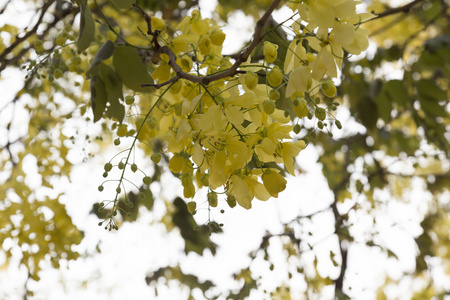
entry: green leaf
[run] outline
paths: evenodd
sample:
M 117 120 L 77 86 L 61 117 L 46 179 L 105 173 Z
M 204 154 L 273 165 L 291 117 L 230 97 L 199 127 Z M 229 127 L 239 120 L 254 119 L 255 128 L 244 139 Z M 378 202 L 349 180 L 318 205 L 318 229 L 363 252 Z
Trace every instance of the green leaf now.
M 99 75 L 103 82 L 106 90 L 107 95 L 107 99 L 110 104 L 107 109 L 106 114 L 109 118 L 116 119 L 121 123 L 125 115 L 125 110 L 123 105 L 119 101 L 119 99 L 123 99 L 122 86 L 121 82 L 117 75 L 112 68 L 103 63 L 99 63 Z
M 80 6 L 80 13 L 81 17 L 79 34 L 77 44 L 79 54 L 80 53 L 88 48 L 94 38 L 95 30 L 95 25 L 91 10 L 85 0 Z
M 149 87 L 144 88 L 140 85 L 143 83 L 153 83 L 153 79 L 148 71 L 146 66 L 142 61 L 136 49 L 132 47 L 128 46 L 120 46 L 116 48 L 113 57 L 113 64 L 117 74 L 124 85 L 133 90 L 139 92 L 150 92 L 154 89 Z
M 406 105 L 408 99 L 408 95 L 403 83 L 401 80 L 390 80 L 383 85 L 383 89 L 388 95 L 392 101 L 397 103 L 402 106 Z
M 444 107 L 439 104 L 440 101 L 446 100 L 446 92 L 440 89 L 432 80 L 427 79 L 423 79 L 418 81 L 417 86 L 417 91 L 421 105 L 421 108 L 428 114 L 434 117 L 440 116 L 442 117 L 446 117 L 446 112 Z
M 107 101 L 108 101 L 105 85 L 101 78 L 97 76 L 96 76 L 91 79 L 91 85 L 90 83 L 91 91 L 91 105 L 93 110 L 94 118 L 94 122 L 96 122 L 102 118 L 104 110 L 105 110 Z
M 107 40 L 99 49 L 96 54 L 91 64 L 91 65 L 90 69 L 89 69 L 86 74 L 88 78 L 89 77 L 97 74 L 97 70 L 96 66 L 102 61 L 107 59 L 113 55 L 115 47 L 113 42 L 109 40 Z
M 102 79 L 105 84 L 106 89 L 108 96 L 108 100 L 110 100 L 114 98 L 117 99 L 123 99 L 122 86 L 121 82 L 119 78 L 113 69 L 109 66 L 103 63 L 102 62 L 99 66 L 99 75 Z
M 133 4 L 137 1 L 135 0 L 111 0 L 111 1 L 117 8 L 122 9 L 128 9 L 132 7 L 132 3 Z
M 202 255 L 206 248 L 210 249 L 212 254 L 215 256 L 217 245 L 210 240 L 210 234 L 213 232 L 217 233 L 222 232 L 221 228 L 215 223 L 211 222 L 211 225 L 206 225 L 198 226 L 192 215 L 188 211 L 186 203 L 183 199 L 178 197 L 174 200 L 175 212 L 172 217 L 173 224 L 179 228 L 181 235 L 185 241 L 185 253 L 192 251 Z

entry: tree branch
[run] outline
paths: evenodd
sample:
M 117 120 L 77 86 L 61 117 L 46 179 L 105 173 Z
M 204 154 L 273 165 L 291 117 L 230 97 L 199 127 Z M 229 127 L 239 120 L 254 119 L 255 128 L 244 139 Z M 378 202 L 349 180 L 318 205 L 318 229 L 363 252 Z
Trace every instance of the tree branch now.
M 377 16 L 367 21 L 370 21 L 385 17 L 394 14 L 396 14 L 400 12 L 407 13 L 409 12 L 411 8 L 420 3 L 426 1 L 424 0 L 415 0 L 403 6 L 402 6 L 395 8 L 388 9 L 380 13 L 373 13 Z
M 21 37 L 17 36 L 15 41 L 0 54 L 0 62 L 3 62 L 8 54 L 12 52 L 18 45 L 27 39 L 32 35 L 35 34 L 38 28 L 42 21 L 45 14 L 48 9 L 56 0 L 49 0 L 42 6 L 40 15 L 36 23 L 33 28 Z
M 229 69 L 219 73 L 205 76 L 198 76 L 187 73 L 181 70 L 181 67 L 176 62 L 176 56 L 172 50 L 169 47 L 165 46 L 158 48 L 156 44 L 155 47 L 158 51 L 154 53 L 166 53 L 169 57 L 169 64 L 177 75 L 173 78 L 179 77 L 176 79 L 186 79 L 192 82 L 207 85 L 211 82 L 225 78 L 234 76 L 238 72 L 237 70 L 242 63 L 245 62 L 256 47 L 263 39 L 262 32 L 269 18 L 281 0 L 274 0 L 268 9 L 260 19 L 256 22 L 255 30 L 251 44 L 239 54 L 236 61 Z M 159 84 L 141 84 L 142 87 L 154 87 L 159 88 L 174 81 L 169 80 L 167 82 Z

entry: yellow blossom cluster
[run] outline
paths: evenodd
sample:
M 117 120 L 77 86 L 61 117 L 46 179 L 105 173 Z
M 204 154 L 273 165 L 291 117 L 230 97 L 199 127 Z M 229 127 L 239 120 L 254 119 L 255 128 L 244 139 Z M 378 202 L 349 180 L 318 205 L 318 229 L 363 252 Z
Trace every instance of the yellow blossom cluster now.
M 247 209 L 251 208 L 254 197 L 264 201 L 277 196 L 286 188 L 285 172 L 295 176 L 294 159 L 306 145 L 304 140 L 295 140 L 293 132 L 294 126 L 290 112 L 278 108 L 277 101 L 280 97 L 279 88 L 285 86 L 285 95 L 293 104 L 295 115 L 300 119 L 313 114 L 322 122 L 326 117 L 326 110 L 311 102 L 312 97 L 321 90 L 327 97 L 333 97 L 337 91 L 331 80 L 337 76 L 337 70 L 341 67 L 344 50 L 357 55 L 367 47 L 367 31 L 355 25 L 366 17 L 355 13 L 356 0 L 311 0 L 286 3 L 301 17 L 290 27 L 295 37 L 288 47 L 282 69 L 274 64 L 278 56 L 279 46 L 266 41 L 262 46 L 265 59 L 257 63 L 248 61 L 240 65 L 240 71 L 232 77 L 222 78 L 206 84 L 183 79 L 170 80 L 178 75 L 175 71 L 170 56 L 162 52 L 152 76 L 159 84 L 170 83 L 157 90 L 156 95 L 142 95 L 140 103 L 142 111 L 148 111 L 147 116 L 135 118 L 136 137 L 145 144 L 150 144 L 155 137 L 166 142 L 163 152 L 171 153 L 168 169 L 181 178 L 185 198 L 193 198 L 198 188 L 209 188 L 208 201 L 211 206 L 217 206 L 217 193 L 224 193 L 230 206 L 237 204 Z M 233 65 L 231 58 L 222 56 L 222 46 L 226 34 L 211 20 L 202 18 L 200 11 L 194 10 L 190 16 L 186 16 L 176 29 L 179 34 L 171 40 L 162 31 L 160 42 L 176 55 L 176 63 L 183 72 L 198 76 L 213 75 L 227 70 Z M 164 23 L 152 20 L 154 27 L 164 31 Z M 119 125 L 117 135 L 122 136 L 128 131 Z M 305 42 L 309 45 L 310 53 L 305 49 Z M 284 165 L 285 171 L 279 166 Z

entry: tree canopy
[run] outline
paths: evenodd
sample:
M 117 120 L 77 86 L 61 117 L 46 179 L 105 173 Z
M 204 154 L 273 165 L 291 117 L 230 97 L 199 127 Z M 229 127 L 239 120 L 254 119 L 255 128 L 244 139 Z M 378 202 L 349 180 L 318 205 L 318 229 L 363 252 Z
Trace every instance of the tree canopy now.
M 217 293 L 218 283 L 184 271 L 180 264 L 150 270 L 145 282 L 157 289 L 162 277 L 192 292 L 199 289 L 205 298 L 244 299 L 260 289 L 262 279 L 251 273 L 255 265 L 267 260 L 270 273 L 279 261 L 270 250 L 275 240 L 283 244 L 282 259 L 289 263 L 286 283 L 264 293 L 274 299 L 297 299 L 290 289 L 302 282 L 304 299 L 333 296 L 338 299 L 356 298 L 357 283 L 347 272 L 357 249 L 378 249 L 387 261 L 403 259 L 382 238 L 386 228 L 404 230 L 415 243 L 415 267 L 398 277 L 387 275 L 377 288 L 377 300 L 390 298 L 389 291 L 407 287 L 413 299 L 450 296 L 450 286 L 436 282 L 437 273 L 450 276 L 449 140 L 450 16 L 448 0 L 414 0 L 393 8 L 389 1 L 317 0 L 285 1 L 278 0 L 236 1 L 219 0 L 211 17 L 205 18 L 197 1 L 109 0 L 36 0 L 6 1 L 0 9 L 0 86 L 3 92 L 0 110 L 0 243 L 6 269 L 9 261 L 17 258 L 27 271 L 29 280 L 38 282 L 43 262 L 50 262 L 55 269 L 64 261 L 81 259 L 76 247 L 85 238 L 60 198 L 76 164 L 90 161 L 92 156 L 114 146 L 117 152 L 106 161 L 98 191 L 92 191 L 92 212 L 106 230 L 119 230 L 122 224 L 135 221 L 152 211 L 156 202 L 163 202 L 166 210 L 158 220 L 169 231 L 177 231 L 184 244 L 184 252 L 202 256 L 207 250 L 214 255 L 220 246 L 213 241 L 228 226 L 212 219 L 202 220 L 195 216 L 198 210 L 231 214 L 239 208 L 251 209 L 255 202 L 287 197 L 283 193 L 292 176 L 307 176 L 295 159 L 313 147 L 333 200 L 312 212 L 306 207 L 279 232 L 266 232 L 259 247 L 249 254 L 250 262 L 235 273 L 234 278 L 241 288 Z M 224 46 L 234 38 L 225 33 L 231 24 L 237 11 L 247 15 L 253 26 L 252 38 L 237 53 L 225 53 Z M 154 195 L 156 185 L 164 190 L 164 174 L 171 174 L 181 182 L 182 192 L 171 200 Z M 326 258 L 318 254 L 315 228 L 327 226 L 332 245 Z M 415 211 L 413 216 L 396 216 L 389 213 L 393 207 Z M 319 264 L 332 264 L 327 274 L 319 270 Z M 115 195 L 100 201 L 97 194 L 111 192 Z M 323 215 L 333 219 L 332 225 L 320 221 Z M 30 18 L 13 18 L 19 13 Z M 420 229 L 406 228 L 413 223 Z M 145 160 L 135 158 L 141 152 Z M 25 293 L 32 293 L 25 283 Z

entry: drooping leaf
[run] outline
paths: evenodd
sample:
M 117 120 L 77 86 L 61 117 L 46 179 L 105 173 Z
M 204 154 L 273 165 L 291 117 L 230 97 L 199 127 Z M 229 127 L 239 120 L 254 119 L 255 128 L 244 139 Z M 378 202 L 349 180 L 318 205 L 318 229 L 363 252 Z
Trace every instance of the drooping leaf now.
M 105 110 L 108 99 L 106 90 L 105 85 L 101 78 L 97 76 L 91 79 L 90 87 L 91 89 L 91 105 L 93 110 L 94 118 L 94 122 L 96 122 L 101 119 Z
M 211 288 L 215 286 L 214 283 L 208 280 L 202 282 L 197 276 L 190 274 L 184 273 L 179 266 L 174 267 L 168 266 L 166 267 L 162 267 L 155 271 L 152 275 L 146 276 L 145 281 L 149 285 L 153 282 L 157 282 L 159 278 L 174 279 L 178 280 L 182 284 L 188 287 L 192 290 L 198 288 L 204 293 L 211 289 Z
M 446 112 L 444 107 L 438 103 L 441 101 L 446 100 L 446 92 L 440 89 L 436 84 L 436 83 L 431 80 L 427 79 L 421 79 L 417 84 L 417 91 L 421 105 L 421 107 L 425 112 L 433 117 L 439 116 L 444 117 L 446 116 Z
M 95 32 L 95 25 L 91 10 L 87 4 L 87 1 L 84 1 L 80 6 L 80 16 L 81 14 L 79 34 L 77 42 L 78 52 L 80 53 L 88 48 L 94 38 Z
M 98 67 L 99 69 L 99 76 L 102 80 L 105 86 L 106 91 L 107 95 L 107 99 L 110 104 L 107 109 L 106 114 L 109 118 L 114 118 L 120 122 L 124 119 L 125 111 L 124 106 L 120 103 L 119 99 L 123 100 L 122 85 L 117 75 L 112 68 L 101 62 Z
M 172 217 L 173 224 L 178 227 L 185 242 L 185 252 L 187 253 L 191 251 L 195 252 L 201 255 L 206 248 L 210 249 L 213 256 L 216 252 L 217 245 L 210 240 L 210 233 L 215 232 L 217 233 L 222 231 L 220 227 L 216 223 L 212 222 L 207 225 L 198 226 L 192 215 L 188 211 L 186 203 L 183 199 L 178 197 L 174 200 L 175 212 Z
M 94 58 L 91 64 L 90 68 L 86 74 L 88 77 L 92 75 L 96 75 L 97 71 L 97 65 L 104 60 L 105 60 L 112 56 L 115 48 L 114 43 L 109 40 L 107 40 L 99 49 L 94 57 Z
M 148 87 L 144 88 L 140 85 L 143 83 L 153 83 L 153 79 L 148 71 L 146 66 L 142 61 L 136 49 L 132 47 L 128 46 L 120 46 L 115 49 L 113 57 L 113 63 L 115 70 L 123 84 L 129 88 L 135 91 L 140 92 L 150 92 L 152 89 Z

